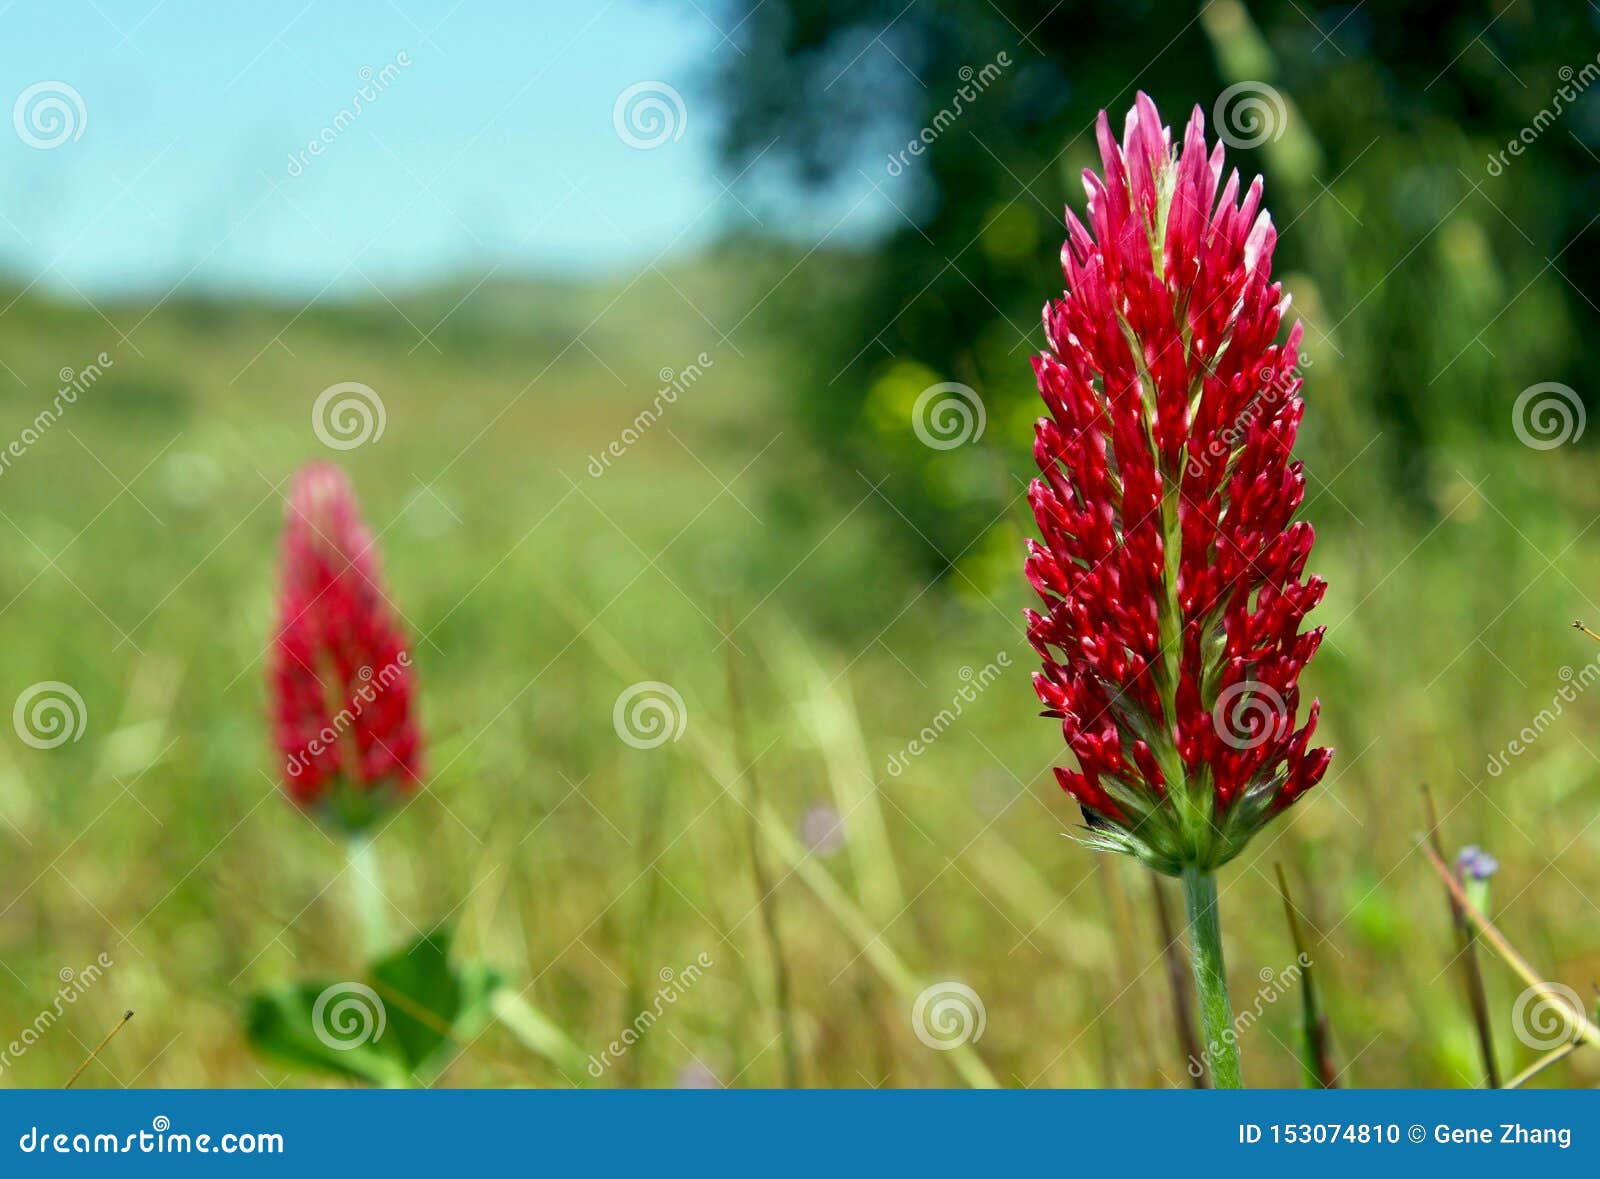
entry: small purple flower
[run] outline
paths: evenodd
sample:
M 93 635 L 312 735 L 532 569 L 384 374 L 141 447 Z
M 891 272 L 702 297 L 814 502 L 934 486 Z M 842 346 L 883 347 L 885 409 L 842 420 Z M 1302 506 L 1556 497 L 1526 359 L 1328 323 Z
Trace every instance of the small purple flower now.
M 1470 845 L 1461 849 L 1456 862 L 1456 869 L 1461 878 L 1481 883 L 1486 881 L 1498 871 L 1499 865 L 1496 858 L 1475 845 Z
M 674 1087 L 680 1089 L 719 1089 L 725 1087 L 709 1067 L 698 1061 L 693 1061 L 680 1069 L 674 1083 Z
M 802 840 L 811 852 L 820 856 L 829 856 L 839 851 L 845 844 L 845 832 L 842 819 L 832 807 L 825 804 L 817 804 L 809 809 L 801 819 L 799 832 Z

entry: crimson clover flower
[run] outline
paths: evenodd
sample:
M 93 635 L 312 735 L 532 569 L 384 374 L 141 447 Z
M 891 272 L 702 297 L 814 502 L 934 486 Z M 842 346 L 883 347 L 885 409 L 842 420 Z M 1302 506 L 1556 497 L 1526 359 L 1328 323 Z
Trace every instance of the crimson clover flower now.
M 1078 769 L 1056 769 L 1061 786 L 1082 806 L 1092 846 L 1130 853 L 1165 874 L 1212 870 L 1237 854 L 1257 829 L 1322 779 L 1332 751 L 1309 747 L 1319 713 L 1316 702 L 1298 729 L 1299 674 L 1321 642 L 1322 627 L 1301 633 L 1302 621 L 1323 596 L 1325 582 L 1304 572 L 1314 535 L 1309 523 L 1292 521 L 1304 494 L 1305 473 L 1289 456 L 1302 414 L 1298 322 L 1276 343 L 1289 299 L 1269 276 L 1276 235 L 1257 178 L 1241 197 L 1237 170 L 1223 183 L 1223 147 L 1207 148 L 1201 109 L 1196 107 L 1177 150 L 1149 97 L 1140 93 L 1118 145 L 1102 110 L 1096 128 L 1104 176 L 1085 170 L 1088 227 L 1069 210 L 1062 259 L 1066 292 L 1043 310 L 1049 352 L 1034 359 L 1037 384 L 1051 416 L 1038 420 L 1030 500 L 1043 542 L 1030 542 L 1026 571 L 1046 610 L 1027 613 L 1030 640 L 1044 663 L 1033 679 L 1047 716 L 1058 718 Z
M 410 651 L 382 589 L 371 536 L 361 518 L 353 491 L 343 472 L 328 463 L 312 463 L 296 473 L 288 499 L 282 544 L 278 626 L 268 659 L 275 741 L 284 761 L 284 783 L 289 796 L 303 807 L 319 809 L 353 831 L 370 821 L 385 796 L 421 785 L 421 743 L 415 715 L 415 676 Z

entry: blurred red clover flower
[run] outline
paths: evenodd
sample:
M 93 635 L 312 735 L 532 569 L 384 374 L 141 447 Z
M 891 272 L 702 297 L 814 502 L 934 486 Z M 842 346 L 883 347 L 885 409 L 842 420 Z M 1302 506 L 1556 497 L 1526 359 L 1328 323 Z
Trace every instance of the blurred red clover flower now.
M 421 785 L 421 742 L 416 719 L 414 670 L 409 648 L 383 591 L 370 533 L 362 521 L 353 491 L 343 472 L 330 464 L 312 463 L 296 473 L 289 495 L 282 543 L 278 625 L 270 653 L 268 673 L 276 744 L 284 760 L 284 784 L 292 800 L 354 831 L 366 826 L 387 798 Z

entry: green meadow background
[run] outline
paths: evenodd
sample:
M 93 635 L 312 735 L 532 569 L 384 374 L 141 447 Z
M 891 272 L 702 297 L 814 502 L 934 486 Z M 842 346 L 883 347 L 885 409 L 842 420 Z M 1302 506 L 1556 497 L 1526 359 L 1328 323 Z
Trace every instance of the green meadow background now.
M 0 291 L 0 446 L 22 436 L 65 379 L 106 354 L 105 373 L 0 470 L 0 707 L 45 680 L 72 684 L 87 712 L 82 734 L 51 749 L 0 741 L 0 1051 L 103 953 L 113 963 L 0 1070 L 0 1086 L 61 1085 L 128 1008 L 136 1012 L 78 1085 L 223 1086 L 342 1084 L 254 1053 L 241 1022 L 250 994 L 289 980 L 360 979 L 364 950 L 343 846 L 283 799 L 267 731 L 264 671 L 286 480 L 308 460 L 337 461 L 354 481 L 415 652 L 430 778 L 376 840 L 396 942 L 449 922 L 459 958 L 485 960 L 587 1053 L 599 1053 L 649 1005 L 662 979 L 705 956 L 713 964 L 601 1078 L 554 1064 L 493 1023 L 450 1045 L 442 1086 L 784 1084 L 772 919 L 807 1086 L 963 1085 L 976 1059 L 1004 1086 L 1186 1086 L 1152 876 L 1074 844 L 1079 815 L 1052 779 L 1062 742 L 1031 691 L 1023 571 L 1038 306 L 1058 290 L 1059 205 L 1079 206 L 1088 113 L 1132 101 L 1126 84 L 1167 38 L 1066 18 L 1032 29 L 1027 61 L 1101 61 L 1071 88 L 1017 73 L 951 133 L 885 239 L 804 245 L 755 232 L 621 276 L 562 281 L 477 275 L 357 301 L 277 302 L 244 294 L 85 301 L 12 282 Z M 1471 1086 L 1483 1081 L 1444 892 L 1419 851 L 1430 787 L 1449 854 L 1475 843 L 1497 856 L 1492 915 L 1536 969 L 1592 1002 L 1600 959 L 1600 695 L 1577 690 L 1600 649 L 1570 624 L 1600 621 L 1600 478 L 1588 436 L 1543 450 L 1520 441 L 1513 408 L 1524 388 L 1560 380 L 1590 399 L 1595 119 L 1578 109 L 1495 187 L 1483 165 L 1548 99 L 1558 64 L 1600 38 L 1579 16 L 1557 37 L 1518 4 L 1491 38 L 1526 82 L 1517 90 L 1473 44 L 1491 9 L 1438 18 L 1439 37 L 1397 48 L 1396 6 L 1372 3 L 1346 29 L 1340 59 L 1285 5 L 1153 5 L 1180 34 L 1165 67 L 1142 76 L 1172 121 L 1237 79 L 1272 78 L 1289 100 L 1287 134 L 1238 160 L 1264 173 L 1282 240 L 1278 270 L 1310 323 L 1303 455 L 1328 637 L 1302 681 L 1337 755 L 1326 780 L 1221 873 L 1223 924 L 1248 1084 L 1298 1085 L 1299 991 L 1256 997 L 1295 957 L 1273 873 L 1283 866 L 1304 924 L 1343 1086 Z M 718 81 L 749 99 L 726 147 L 736 163 L 760 148 L 774 90 L 822 98 L 773 63 L 822 68 L 806 49 L 877 7 L 770 3 L 746 26 L 757 52 Z M 927 51 L 911 61 L 933 80 L 986 60 L 1037 17 L 980 3 L 916 9 L 897 28 Z M 988 408 L 982 437 L 949 451 L 923 447 L 911 420 L 918 392 L 944 379 L 973 384 Z M 955 980 L 978 994 L 985 1021 L 967 1056 L 927 1047 L 912 1024 L 921 988 Z M 382 398 L 382 437 L 336 452 L 312 428 L 316 396 L 353 380 Z M 644 680 L 668 683 L 684 702 L 678 739 L 637 749 L 613 725 L 618 696 Z M 1537 1056 L 1513 1031 L 1517 978 L 1482 955 L 1503 1076 Z M 596 476 L 590 465 L 702 353 L 704 372 Z M 1585 1048 L 1532 1083 L 1592 1086 L 1600 1064 Z M 949 97 L 938 81 L 907 110 L 908 135 Z M 930 725 L 942 731 L 898 773 L 889 768 Z M 822 153 L 841 125 L 811 111 Z M 842 841 L 815 836 L 842 813 Z
M 356 978 L 361 949 L 342 848 L 281 799 L 264 724 L 263 646 L 270 631 L 283 479 L 302 462 L 331 457 L 311 429 L 310 404 L 327 384 L 358 378 L 380 392 L 388 414 L 382 438 L 336 457 L 357 484 L 415 646 L 432 777 L 379 838 L 397 935 L 450 918 L 462 952 L 486 957 L 593 1053 L 630 1024 L 660 972 L 708 955 L 715 964 L 603 1083 L 671 1084 L 697 1060 L 728 1085 L 779 1084 L 772 973 L 748 862 L 749 778 L 790 831 L 818 804 L 848 813 L 844 846 L 795 873 L 768 848 L 807 1084 L 959 1084 L 950 1059 L 914 1037 L 909 1004 L 871 951 L 883 946 L 920 980 L 963 980 L 983 998 L 987 1026 L 974 1048 L 1003 1084 L 1183 1085 L 1148 873 L 1075 846 L 1076 815 L 1049 775 L 1060 739 L 1030 693 L 1018 524 L 995 525 L 1018 558 L 1008 577 L 926 573 L 915 536 L 864 478 L 843 478 L 783 415 L 784 374 L 758 335 L 715 335 L 761 292 L 722 259 L 622 287 L 497 287 L 417 347 L 458 293 L 312 311 L 185 302 L 78 309 L 22 296 L 0 321 L 5 363 L 28 390 L 52 388 L 61 355 L 111 354 L 114 367 L 0 477 L 8 557 L 0 571 L 8 696 L 49 678 L 76 686 L 89 716 L 82 738 L 45 751 L 7 740 L 2 760 L 4 1025 L 25 1027 L 55 993 L 57 975 L 107 953 L 115 964 L 4 1077 L 9 1084 L 58 1085 L 127 1007 L 138 1013 L 80 1084 L 273 1085 L 307 1080 L 252 1055 L 240 1034 L 244 996 L 284 978 Z M 1506 932 L 1553 979 L 1586 991 L 1597 960 L 1594 723 L 1584 696 L 1498 778 L 1484 766 L 1597 651 L 1569 622 L 1588 612 L 1600 569 L 1592 464 L 1568 451 L 1534 452 L 1514 443 L 1457 452 L 1444 513 L 1425 528 L 1409 523 L 1331 447 L 1307 448 L 1329 639 L 1306 677 L 1338 755 L 1329 779 L 1222 875 L 1227 947 L 1238 1007 L 1294 957 L 1270 873 L 1284 864 L 1315 936 L 1312 951 L 1348 1084 L 1469 1085 L 1478 1074 L 1443 895 L 1417 850 L 1423 782 L 1436 793 L 1449 847 L 1476 841 L 1500 857 L 1495 906 Z M 642 679 L 670 682 L 686 702 L 684 736 L 652 750 L 629 747 L 612 728 L 616 697 Z M 441 1084 L 577 1083 L 494 1029 L 464 1048 Z M 1244 1041 L 1249 1080 L 1293 1085 L 1297 996 L 1267 1003 Z M 661 367 L 681 368 L 704 350 L 714 363 L 599 479 L 585 466 L 654 397 Z M 903 774 L 886 767 L 977 673 L 1004 654 L 1010 665 Z M 1532 1059 L 1510 1030 L 1518 983 L 1487 965 L 1505 1061 Z M 867 924 L 853 929 L 815 885 L 820 874 Z M 730 663 L 748 719 L 741 737 L 730 710 Z M 1598 1076 L 1580 1052 L 1564 1080 Z

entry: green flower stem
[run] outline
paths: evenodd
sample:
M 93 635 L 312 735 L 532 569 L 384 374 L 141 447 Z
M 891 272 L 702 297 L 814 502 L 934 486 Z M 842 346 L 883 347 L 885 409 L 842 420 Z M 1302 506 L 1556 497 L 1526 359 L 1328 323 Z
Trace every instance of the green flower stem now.
M 352 835 L 347 842 L 348 868 L 351 874 L 354 903 L 369 958 L 375 958 L 386 950 L 389 939 L 388 903 L 381 889 L 380 865 L 374 842 L 364 835 Z
M 1213 872 L 1186 866 L 1181 877 L 1190 934 L 1192 962 L 1201 1011 L 1203 1031 L 1214 1085 L 1218 1089 L 1242 1087 L 1239 1058 L 1226 977 L 1218 911 L 1216 882 Z

